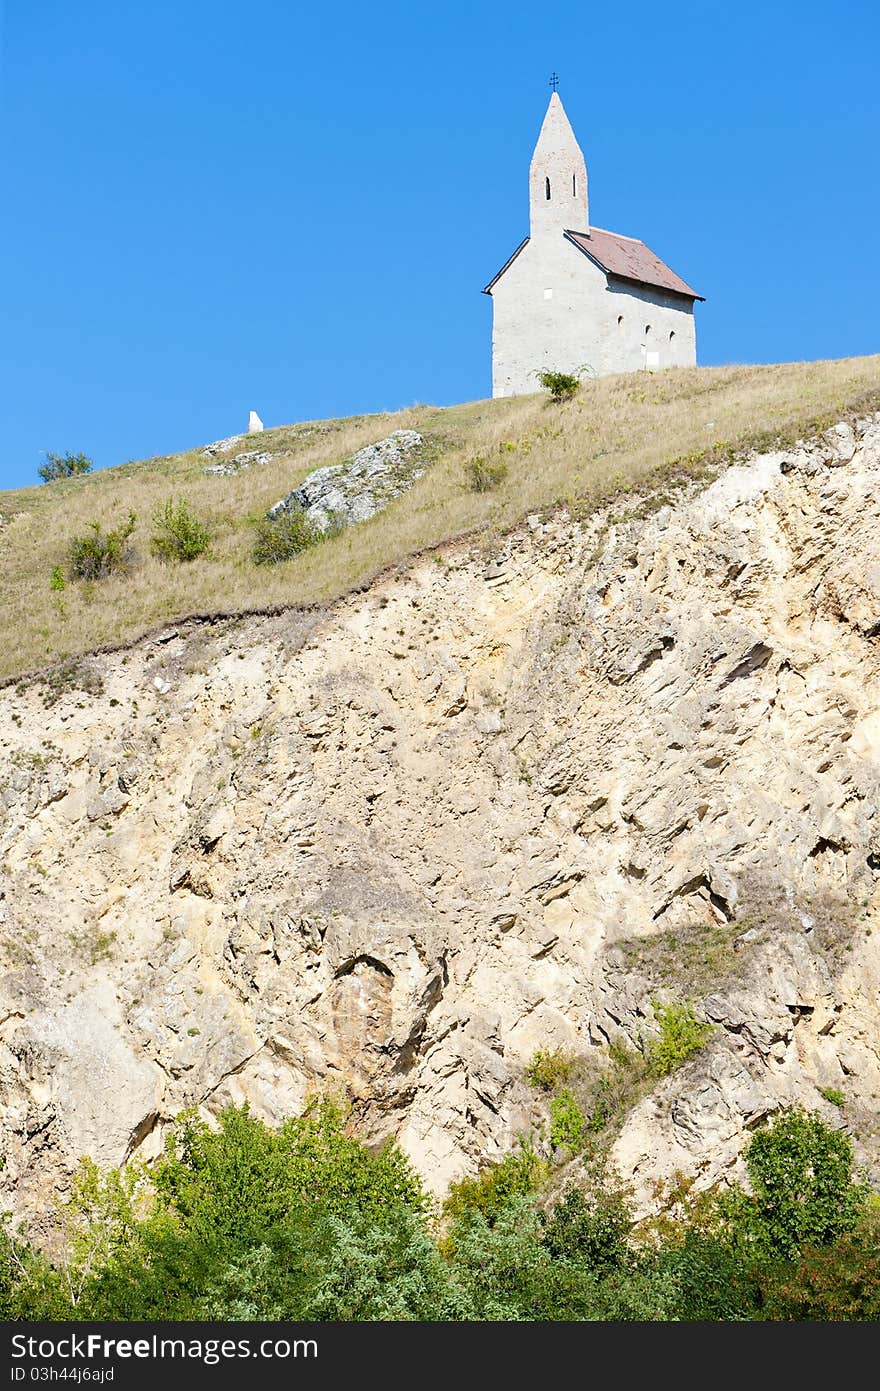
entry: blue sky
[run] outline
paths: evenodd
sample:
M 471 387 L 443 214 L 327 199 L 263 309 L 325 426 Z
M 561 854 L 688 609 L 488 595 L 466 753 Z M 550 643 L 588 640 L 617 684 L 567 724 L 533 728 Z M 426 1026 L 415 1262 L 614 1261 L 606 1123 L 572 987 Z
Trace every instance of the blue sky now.
M 880 8 L 871 0 L 692 3 L 542 6 L 516 1 L 307 5 L 273 0 L 76 0 L 7 0 L 2 28 L 2 300 L 0 486 L 34 482 L 43 451 L 85 450 L 101 466 L 186 448 L 243 429 L 251 406 L 269 423 L 484 397 L 490 390 L 490 300 L 479 292 L 527 232 L 527 169 L 555 71 L 588 165 L 595 224 L 644 239 L 708 299 L 698 310 L 698 356 L 703 364 L 845 356 L 880 351 L 878 132 L 880 128 Z

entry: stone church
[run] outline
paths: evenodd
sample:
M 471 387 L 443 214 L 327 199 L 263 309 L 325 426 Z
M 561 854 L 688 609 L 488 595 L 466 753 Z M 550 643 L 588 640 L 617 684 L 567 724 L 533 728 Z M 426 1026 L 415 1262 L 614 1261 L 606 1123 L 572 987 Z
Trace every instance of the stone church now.
M 553 91 L 529 168 L 530 232 L 483 292 L 493 299 L 493 397 L 522 394 L 538 390 L 537 372 L 548 369 L 586 376 L 696 364 L 694 302 L 702 298 L 641 241 L 589 225 L 586 163 L 558 94 Z

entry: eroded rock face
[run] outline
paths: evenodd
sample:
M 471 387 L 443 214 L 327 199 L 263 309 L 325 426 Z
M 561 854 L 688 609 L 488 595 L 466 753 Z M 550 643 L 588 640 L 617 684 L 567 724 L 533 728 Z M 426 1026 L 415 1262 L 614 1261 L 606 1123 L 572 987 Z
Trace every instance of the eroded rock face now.
M 411 487 L 424 471 L 418 453 L 424 442 L 418 431 L 403 429 L 357 451 L 348 461 L 318 469 L 309 474 L 300 486 L 269 509 L 268 516 L 274 518 L 286 511 L 302 510 L 319 531 L 367 520 L 385 508 L 396 497 Z
M 876 1164 L 875 1100 L 880 1091 L 880 933 L 876 932 L 880 844 L 880 418 L 790 453 L 761 456 L 654 513 L 633 503 L 631 520 L 532 521 L 499 544 L 430 557 L 327 612 L 178 627 L 126 653 L 92 658 L 103 693 L 68 692 L 47 710 L 39 686 L 1 691 L 3 858 L 0 1084 L 6 1113 L 2 1202 L 38 1212 L 84 1150 L 109 1163 L 156 1151 L 169 1118 L 192 1103 L 210 1112 L 243 1098 L 272 1122 L 292 1113 L 315 1088 L 348 1088 L 364 1137 L 397 1136 L 435 1189 L 505 1150 L 536 1115 L 522 1071 L 536 1049 L 560 1046 L 602 1060 L 612 1039 L 634 1042 L 651 1027 L 651 999 L 681 997 L 686 986 L 653 968 L 648 944 L 734 932 L 734 969 L 695 992 L 715 1031 L 708 1047 L 633 1109 L 614 1147 L 614 1160 L 646 1207 L 653 1180 L 681 1167 L 707 1184 L 734 1172 L 747 1131 L 778 1107 L 798 1101 L 838 1118 L 816 1087 L 844 1090 L 861 1157 Z

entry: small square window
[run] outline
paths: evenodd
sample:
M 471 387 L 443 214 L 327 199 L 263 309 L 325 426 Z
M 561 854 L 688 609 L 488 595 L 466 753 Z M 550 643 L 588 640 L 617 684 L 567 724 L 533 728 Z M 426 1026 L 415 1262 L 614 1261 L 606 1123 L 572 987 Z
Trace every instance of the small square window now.
M 544 300 L 548 300 L 552 299 L 553 292 L 551 288 L 545 288 L 543 292 L 543 296 Z

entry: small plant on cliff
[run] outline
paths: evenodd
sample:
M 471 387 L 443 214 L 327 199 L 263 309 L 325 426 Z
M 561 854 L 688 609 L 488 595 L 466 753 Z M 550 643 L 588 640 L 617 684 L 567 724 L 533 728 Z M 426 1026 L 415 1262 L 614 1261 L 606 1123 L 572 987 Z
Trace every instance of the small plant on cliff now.
M 574 1065 L 573 1060 L 560 1048 L 550 1050 L 537 1050 L 526 1069 L 526 1077 L 531 1086 L 546 1092 L 551 1092 L 569 1079 Z
M 565 1149 L 576 1155 L 582 1149 L 586 1119 L 571 1090 L 564 1087 L 550 1103 L 550 1122 L 549 1139 L 553 1149 Z
M 127 570 L 132 558 L 132 552 L 128 542 L 135 528 L 136 516 L 132 510 L 126 522 L 109 531 L 105 532 L 100 521 L 91 521 L 88 532 L 83 535 L 73 537 L 68 547 L 68 562 L 71 574 L 75 579 L 89 581 L 101 580 L 114 573 Z
M 256 524 L 252 555 L 255 564 L 274 564 L 290 560 L 321 540 L 322 535 L 301 508 L 290 508 L 273 517 L 262 517 Z
M 646 1054 L 650 1071 L 654 1077 L 663 1078 L 678 1069 L 688 1058 L 705 1044 L 713 1031 L 712 1026 L 697 1019 L 691 1006 L 687 1004 L 676 1004 L 664 1005 L 656 1001 L 653 1005 L 655 1017 L 660 1030 L 659 1036 L 649 1041 L 646 1048 Z
M 150 545 L 152 553 L 165 562 L 188 562 L 203 554 L 210 545 L 211 535 L 208 527 L 192 511 L 185 499 L 181 499 L 177 504 L 172 496 L 163 504 L 158 504 L 153 514 L 153 532 Z
M 580 386 L 580 380 L 576 375 L 552 370 L 545 370 L 538 373 L 538 379 L 542 387 L 549 392 L 552 401 L 559 403 L 574 397 Z
M 471 492 L 484 493 L 498 488 L 504 481 L 508 473 L 508 465 L 502 461 L 492 463 L 482 456 L 476 456 L 467 462 L 465 469 L 466 483 Z
M 820 1087 L 818 1090 L 825 1100 L 839 1108 L 845 1106 L 846 1100 L 844 1093 L 838 1089 L 830 1086 L 828 1087 Z
M 90 471 L 94 462 L 83 453 L 73 453 L 68 451 L 64 455 L 48 452 L 46 458 L 47 462 L 38 469 L 38 473 L 45 483 L 84 474 Z

